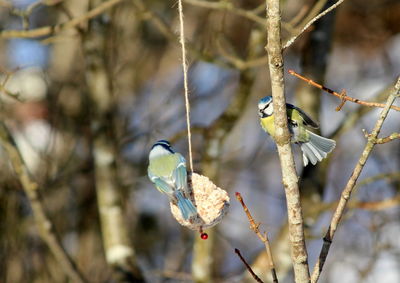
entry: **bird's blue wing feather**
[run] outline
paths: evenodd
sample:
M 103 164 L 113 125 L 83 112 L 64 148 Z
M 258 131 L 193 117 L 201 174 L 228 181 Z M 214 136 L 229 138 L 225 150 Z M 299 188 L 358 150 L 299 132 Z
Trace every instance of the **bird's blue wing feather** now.
M 185 191 L 187 186 L 187 176 L 186 161 L 184 157 L 179 154 L 179 162 L 176 169 L 174 170 L 173 174 L 173 178 L 177 188 Z
M 183 196 L 183 194 L 179 191 L 176 192 L 177 202 L 178 208 L 180 209 L 182 216 L 185 220 L 187 220 L 197 215 L 197 209 L 189 199 Z
M 155 185 L 158 190 L 163 193 L 165 193 L 171 196 L 173 195 L 174 190 L 167 182 L 164 178 L 153 175 L 149 170 L 148 175 L 150 179 Z

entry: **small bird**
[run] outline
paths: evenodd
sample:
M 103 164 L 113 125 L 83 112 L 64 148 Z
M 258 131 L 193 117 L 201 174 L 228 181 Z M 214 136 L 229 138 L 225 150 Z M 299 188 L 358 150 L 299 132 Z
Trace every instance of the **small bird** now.
M 316 129 L 319 127 L 318 123 L 314 122 L 306 113 L 299 108 L 293 105 L 286 103 L 288 121 L 288 125 L 291 136 L 291 142 L 299 145 L 303 153 L 303 162 L 304 166 L 308 165 L 309 161 L 314 165 L 326 157 L 334 148 L 336 144 L 335 141 L 318 135 L 306 129 L 309 127 Z M 259 101 L 258 106 L 261 126 L 265 131 L 275 139 L 274 113 L 273 110 L 272 96 L 266 96 Z
M 168 141 L 164 140 L 158 140 L 152 147 L 149 156 L 148 176 L 159 191 L 166 194 L 172 202 L 176 204 L 180 210 L 183 218 L 186 220 L 191 219 L 197 215 L 197 210 L 190 199 L 190 193 L 188 188 L 187 179 L 186 160 L 181 154 L 174 151 Z

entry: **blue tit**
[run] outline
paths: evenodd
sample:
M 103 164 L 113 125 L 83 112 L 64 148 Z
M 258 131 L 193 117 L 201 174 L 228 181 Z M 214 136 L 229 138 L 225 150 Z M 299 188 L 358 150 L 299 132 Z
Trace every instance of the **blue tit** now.
M 290 104 L 286 104 L 288 120 L 288 125 L 291 136 L 291 142 L 300 146 L 303 154 L 303 163 L 305 167 L 310 162 L 314 165 L 326 157 L 334 148 L 336 144 L 335 141 L 318 135 L 307 130 L 307 126 L 316 129 L 320 126 L 310 118 L 306 113 L 296 106 Z M 265 131 L 275 139 L 275 133 L 274 118 L 272 98 L 271 96 L 266 96 L 259 101 L 258 106 L 261 126 Z
M 167 195 L 171 201 L 177 205 L 181 212 L 182 216 L 185 220 L 191 219 L 197 215 L 197 210 L 190 199 L 190 193 L 188 189 L 187 179 L 186 160 L 181 154 L 174 151 L 168 141 L 164 140 L 159 140 L 152 147 L 149 156 L 148 176 L 159 191 Z

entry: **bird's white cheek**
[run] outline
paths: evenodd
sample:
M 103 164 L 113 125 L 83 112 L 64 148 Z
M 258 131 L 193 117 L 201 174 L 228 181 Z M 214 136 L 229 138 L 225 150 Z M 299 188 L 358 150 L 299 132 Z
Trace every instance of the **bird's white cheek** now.
M 268 107 L 267 108 L 265 111 L 265 113 L 269 116 L 271 116 L 273 113 L 273 109 L 272 105 Z

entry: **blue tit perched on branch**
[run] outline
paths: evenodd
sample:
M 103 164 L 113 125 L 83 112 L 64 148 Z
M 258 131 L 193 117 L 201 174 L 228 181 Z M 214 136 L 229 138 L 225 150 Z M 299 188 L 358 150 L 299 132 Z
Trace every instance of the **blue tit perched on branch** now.
M 164 140 L 159 140 L 152 147 L 149 156 L 148 176 L 160 192 L 165 194 L 169 197 L 170 201 L 176 204 L 181 212 L 182 216 L 185 220 L 191 219 L 197 215 L 197 211 L 190 198 L 190 193 L 188 189 L 187 179 L 186 160 L 181 154 L 174 151 L 168 141 Z
M 291 142 L 300 146 L 303 154 L 303 163 L 305 167 L 310 162 L 314 165 L 323 159 L 334 149 L 336 142 L 333 140 L 322 137 L 306 129 L 308 127 L 316 129 L 320 126 L 310 118 L 306 113 L 296 106 L 290 104 L 286 104 L 288 120 L 288 125 L 291 136 Z M 275 135 L 274 116 L 272 98 L 271 96 L 266 96 L 259 101 L 258 106 L 261 126 L 265 131 L 275 139 Z

